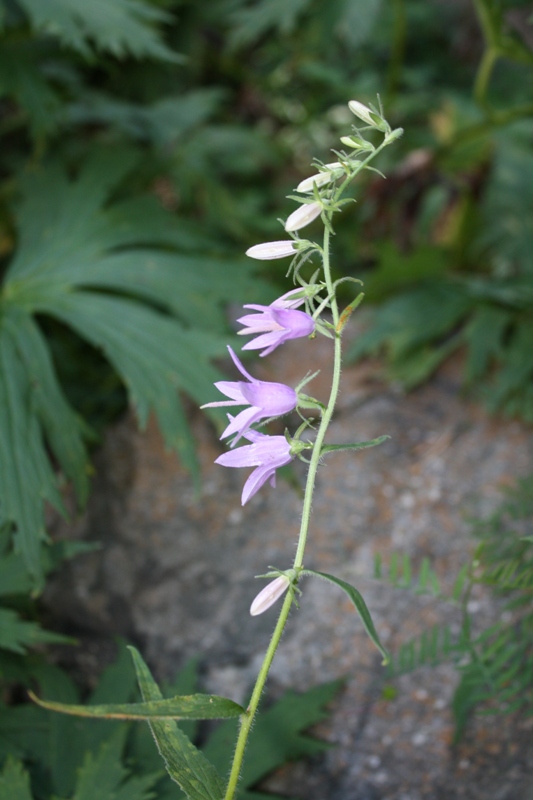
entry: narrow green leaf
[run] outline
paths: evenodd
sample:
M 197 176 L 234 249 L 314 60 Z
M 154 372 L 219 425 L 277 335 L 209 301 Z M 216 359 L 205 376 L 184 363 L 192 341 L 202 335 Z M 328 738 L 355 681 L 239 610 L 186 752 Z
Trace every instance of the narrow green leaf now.
M 383 656 L 383 665 L 389 663 L 390 657 L 387 651 L 380 641 L 369 611 L 363 598 L 359 591 L 350 584 L 334 576 L 324 573 L 312 570 L 304 569 L 300 574 L 315 576 L 326 580 L 338 586 L 346 592 L 352 601 L 357 611 L 370 638 Z
M 76 716 L 112 719 L 133 720 L 191 719 L 195 720 L 208 719 L 220 719 L 237 717 L 246 712 L 244 708 L 230 700 L 219 696 L 199 694 L 187 696 L 178 696 L 153 702 L 93 705 L 71 705 L 38 699 L 33 693 L 29 692 L 31 698 L 39 705 L 50 710 Z
M 388 435 L 383 435 L 372 440 L 356 443 L 351 443 L 336 445 L 326 445 L 321 448 L 321 456 L 331 452 L 334 452 L 348 450 L 359 450 L 377 446 L 391 437 Z
M 170 777 L 177 783 L 190 800 L 222 800 L 224 793 L 224 783 L 214 767 L 207 759 L 189 740 L 172 719 L 167 721 L 149 722 L 151 730 Z M 163 697 L 147 666 L 136 649 L 129 646 L 133 659 L 142 696 L 145 702 L 161 701 Z
M 8 757 L 4 767 L 3 771 L 0 775 L 0 800 L 32 800 L 32 796 L 30 788 L 30 779 L 21 762 Z

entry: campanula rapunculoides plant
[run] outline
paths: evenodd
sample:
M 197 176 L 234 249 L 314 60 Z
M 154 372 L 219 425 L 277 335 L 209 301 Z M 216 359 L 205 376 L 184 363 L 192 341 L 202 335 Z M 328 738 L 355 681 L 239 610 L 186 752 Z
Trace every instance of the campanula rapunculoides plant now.
M 328 164 L 316 163 L 316 174 L 299 184 L 292 199 L 300 205 L 285 221 L 286 240 L 256 244 L 246 252 L 250 257 L 262 260 L 292 257 L 288 273 L 296 286 L 270 305 L 245 306 L 256 313 L 241 316 L 242 334 L 255 336 L 242 349 L 259 349 L 264 357 L 289 339 L 301 339 L 302 359 L 317 334 L 331 339 L 334 365 L 330 395 L 325 405 L 301 391 L 314 376 L 306 375 L 295 389 L 280 383 L 259 380 L 246 370 L 232 348 L 227 348 L 242 380 L 216 382 L 215 387 L 229 399 L 209 401 L 205 406 L 245 407 L 235 415 L 228 413 L 228 425 L 220 438 L 228 440 L 229 450 L 215 460 L 221 466 L 253 468 L 244 485 L 241 501 L 243 505 L 268 481 L 275 486 L 276 469 L 299 457 L 308 465 L 300 532 L 295 556 L 291 568 L 270 570 L 264 577 L 272 579 L 254 599 L 249 612 L 254 616 L 263 613 L 285 594 L 283 605 L 247 708 L 218 696 L 195 695 L 165 700 L 136 649 L 131 649 L 144 702 L 140 704 L 98 706 L 85 710 L 84 715 L 147 719 L 169 772 L 190 800 L 235 800 L 246 746 L 269 671 L 296 595 L 301 593 L 299 583 L 304 576 L 318 576 L 341 587 L 351 599 L 369 635 L 387 662 L 387 654 L 380 642 L 364 600 L 356 588 L 334 576 L 304 568 L 304 557 L 310 522 L 312 499 L 319 465 L 327 454 L 340 450 L 357 450 L 380 444 L 387 436 L 368 441 L 330 446 L 325 440 L 339 392 L 343 332 L 352 312 L 362 300 L 361 292 L 341 311 L 337 295 L 339 285 L 346 281 L 361 283 L 350 276 L 333 280 L 330 262 L 330 249 L 334 218 L 350 200 L 342 197 L 349 185 L 360 172 L 368 167 L 377 154 L 403 134 L 401 129 L 392 130 L 379 109 L 352 100 L 348 107 L 363 124 L 341 140 L 349 151 L 334 151 L 337 161 Z M 210 719 L 240 716 L 240 727 L 229 777 L 226 781 L 174 723 L 174 719 Z M 304 420 L 294 434 L 270 435 L 254 428 L 296 410 Z M 323 229 L 321 241 L 300 239 L 299 231 L 320 217 Z M 69 713 L 83 713 L 80 708 L 45 702 L 44 706 Z M 383 135 L 378 145 L 364 138 L 369 130 L 372 136 Z M 306 419 L 302 412 L 309 411 L 315 417 Z

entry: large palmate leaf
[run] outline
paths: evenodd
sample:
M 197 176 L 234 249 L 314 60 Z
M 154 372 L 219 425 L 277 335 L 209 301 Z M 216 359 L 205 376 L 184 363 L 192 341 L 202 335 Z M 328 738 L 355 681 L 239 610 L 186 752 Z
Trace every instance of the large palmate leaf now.
M 153 5 L 143 0 L 92 0 L 88 3 L 83 0 L 17 0 L 30 18 L 33 28 L 59 37 L 63 43 L 85 55 L 90 55 L 94 48 L 111 53 L 119 57 L 129 55 L 169 60 L 176 60 L 176 56 L 162 41 L 153 26 L 170 20 L 170 16 Z
M 173 216 L 145 197 L 109 204 L 109 197 L 139 159 L 135 152 L 124 148 L 119 151 L 101 149 L 86 161 L 76 180 L 70 180 L 64 167 L 55 163 L 26 176 L 21 183 L 21 199 L 16 210 L 19 243 L 6 273 L 0 304 L 0 514 L 15 526 L 17 548 L 38 585 L 44 576 L 40 561 L 40 542 L 44 540 L 43 501 L 63 510 L 57 476 L 49 457 L 50 451 L 75 488 L 81 505 L 88 496 L 88 462 L 83 440 L 86 428 L 62 394 L 46 342 L 33 316 L 38 313 L 54 316 L 102 351 L 123 379 L 142 426 L 154 411 L 168 445 L 179 451 L 183 461 L 194 473 L 196 466 L 194 447 L 178 392 L 182 389 L 200 405 L 212 396 L 212 383 L 220 376 L 208 360 L 224 352 L 222 302 L 232 299 L 237 284 L 245 294 L 253 287 L 248 265 L 178 251 L 182 237 L 173 227 Z

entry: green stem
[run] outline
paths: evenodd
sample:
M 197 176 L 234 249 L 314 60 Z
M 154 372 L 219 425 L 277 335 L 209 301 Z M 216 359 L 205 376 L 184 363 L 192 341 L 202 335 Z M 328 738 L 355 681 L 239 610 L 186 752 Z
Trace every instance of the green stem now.
M 284 602 L 266 654 L 255 684 L 251 699 L 245 714 L 241 716 L 241 724 L 235 750 L 234 758 L 225 794 L 224 800 L 232 800 L 236 790 L 242 766 L 247 741 L 273 659 L 282 635 L 290 610 L 293 600 L 293 594 L 289 591 Z

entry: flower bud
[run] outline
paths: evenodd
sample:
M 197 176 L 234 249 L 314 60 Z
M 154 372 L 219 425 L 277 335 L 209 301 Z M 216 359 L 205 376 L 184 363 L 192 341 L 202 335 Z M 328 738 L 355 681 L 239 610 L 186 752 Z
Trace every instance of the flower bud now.
M 246 251 L 247 256 L 260 260 L 271 260 L 290 256 L 294 256 L 297 250 L 297 243 L 293 240 L 284 240 L 258 244 L 253 246 Z
M 335 162 L 325 165 L 328 169 L 312 176 L 304 180 L 296 187 L 296 191 L 304 193 L 313 191 L 314 184 L 315 186 L 320 187 L 336 179 L 342 175 L 344 171 L 340 163 Z
M 309 204 L 303 204 L 295 211 L 290 215 L 285 224 L 285 230 L 288 232 L 294 232 L 306 226 L 319 216 L 322 210 L 322 205 L 318 202 L 314 202 Z
M 387 131 L 389 128 L 388 124 L 377 114 L 363 104 L 357 101 L 350 101 L 348 104 L 350 110 L 357 117 L 371 126 L 383 132 Z
M 364 150 L 371 151 L 375 150 L 375 146 L 358 136 L 353 135 L 351 136 L 344 136 L 340 138 L 341 143 L 349 147 L 356 149 L 360 149 Z
M 281 575 L 264 587 L 262 591 L 256 596 L 250 608 L 250 615 L 255 616 L 260 615 L 274 604 L 284 593 L 288 588 L 290 584 L 289 580 L 285 575 Z

